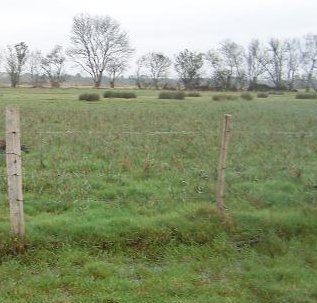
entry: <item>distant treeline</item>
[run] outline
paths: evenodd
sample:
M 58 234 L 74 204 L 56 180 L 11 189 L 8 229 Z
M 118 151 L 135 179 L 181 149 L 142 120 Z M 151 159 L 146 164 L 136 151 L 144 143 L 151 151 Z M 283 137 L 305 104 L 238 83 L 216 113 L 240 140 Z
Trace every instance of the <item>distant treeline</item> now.
M 1 55 L 1 65 L 4 71 L 0 75 L 0 85 L 9 85 L 13 87 L 23 84 L 27 84 L 34 87 L 47 86 L 58 87 L 62 84 L 73 85 L 92 85 L 96 88 L 107 85 L 113 88 L 118 85 L 134 85 L 139 88 L 172 89 L 202 89 L 225 90 L 294 90 L 298 88 L 304 88 L 308 91 L 312 89 L 317 89 L 317 34 L 308 34 L 301 38 L 282 39 L 272 38 L 264 42 L 254 39 L 245 47 L 231 40 L 225 40 L 217 46 L 204 53 L 186 49 L 170 58 L 160 50 L 147 53 L 139 57 L 134 64 L 130 60 L 135 50 L 131 48 L 128 34 L 123 30 L 118 22 L 109 16 L 93 16 L 82 14 L 74 17 L 69 46 L 65 48 L 57 44 L 49 53 L 44 55 L 38 50 L 33 50 L 24 42 L 20 42 L 14 45 L 8 45 Z M 66 69 L 67 62 L 78 67 L 83 73 L 70 76 Z M 131 76 L 127 77 L 122 76 L 131 66 L 135 66 Z

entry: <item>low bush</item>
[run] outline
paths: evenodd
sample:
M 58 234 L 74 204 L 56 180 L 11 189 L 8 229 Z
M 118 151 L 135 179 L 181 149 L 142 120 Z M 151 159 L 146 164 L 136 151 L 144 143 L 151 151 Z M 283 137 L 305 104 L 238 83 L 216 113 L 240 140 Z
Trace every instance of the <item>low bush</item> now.
M 253 84 L 249 86 L 248 90 L 251 91 L 256 91 L 267 92 L 273 90 L 274 88 L 266 84 Z
M 277 91 L 269 91 L 269 94 L 272 95 L 284 95 L 284 91 L 280 91 L 276 90 Z
M 253 95 L 249 93 L 242 93 L 240 96 L 241 99 L 248 100 L 248 101 L 253 99 Z
M 186 97 L 185 96 L 184 92 L 178 91 L 174 92 L 160 92 L 158 98 L 161 99 L 175 99 L 182 100 Z
M 198 92 L 191 92 L 186 95 L 189 97 L 201 97 L 201 94 Z
M 79 100 L 84 101 L 96 101 L 100 100 L 100 95 L 96 93 L 84 93 L 79 95 Z
M 87 94 L 85 93 L 81 94 L 80 94 L 78 99 L 81 101 L 85 101 L 87 96 Z
M 305 92 L 307 93 L 302 92 L 304 93 L 300 93 L 296 94 L 296 99 L 317 99 L 317 93 L 313 92 L 311 93 Z
M 220 101 L 231 100 L 235 100 L 239 98 L 235 95 L 223 94 L 216 94 L 218 95 L 213 95 L 212 99 L 215 101 Z
M 269 94 L 267 93 L 261 92 L 257 94 L 257 98 L 268 98 Z
M 120 91 L 122 92 L 116 91 L 105 91 L 103 95 L 104 98 L 120 98 L 127 99 L 136 98 L 136 94 L 134 92 L 130 92 Z

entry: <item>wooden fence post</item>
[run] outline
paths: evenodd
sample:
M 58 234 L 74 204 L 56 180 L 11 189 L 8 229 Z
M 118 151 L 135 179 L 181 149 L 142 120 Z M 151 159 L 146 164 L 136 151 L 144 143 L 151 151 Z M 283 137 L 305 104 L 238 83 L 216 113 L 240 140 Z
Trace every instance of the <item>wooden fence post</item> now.
M 225 175 L 226 161 L 228 149 L 228 145 L 230 136 L 231 122 L 232 115 L 226 114 L 224 116 L 223 128 L 222 133 L 221 146 L 218 167 L 217 188 L 217 192 L 216 201 L 217 207 L 220 212 L 220 213 L 224 213 L 224 193 Z
M 19 111 L 17 107 L 11 106 L 6 107 L 6 163 L 7 169 L 8 191 L 10 214 L 11 229 L 15 236 L 23 237 L 25 230 L 24 220 L 23 205 L 22 180 L 21 157 L 20 132 L 20 122 Z

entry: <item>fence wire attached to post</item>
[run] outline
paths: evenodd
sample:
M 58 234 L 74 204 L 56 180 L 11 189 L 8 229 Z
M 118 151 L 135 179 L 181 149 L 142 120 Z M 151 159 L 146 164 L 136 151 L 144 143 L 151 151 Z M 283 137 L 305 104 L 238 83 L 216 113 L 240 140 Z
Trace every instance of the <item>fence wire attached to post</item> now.
M 224 117 L 222 134 L 221 145 L 219 160 L 218 167 L 217 188 L 217 192 L 216 201 L 217 207 L 220 213 L 224 213 L 224 193 L 225 175 L 226 161 L 228 149 L 229 140 L 230 136 L 231 124 L 232 115 L 226 114 L 225 113 Z
M 7 168 L 8 190 L 9 205 L 10 211 L 10 216 L 11 228 L 14 235 L 19 237 L 23 237 L 25 232 L 23 205 L 22 180 L 21 156 L 20 133 L 20 117 L 18 108 L 14 106 L 8 106 L 6 109 L 6 164 Z

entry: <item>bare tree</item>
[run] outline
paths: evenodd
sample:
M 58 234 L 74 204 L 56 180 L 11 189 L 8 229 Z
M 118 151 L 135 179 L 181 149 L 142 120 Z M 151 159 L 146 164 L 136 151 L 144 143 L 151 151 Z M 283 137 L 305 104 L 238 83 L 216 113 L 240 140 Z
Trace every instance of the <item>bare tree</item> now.
M 286 42 L 278 39 L 273 38 L 269 40 L 268 45 L 263 56 L 260 58 L 260 62 L 265 70 L 267 77 L 274 85 L 276 89 L 282 90 L 286 88 L 285 83 L 285 74 L 286 64 L 287 60 L 288 46 Z
M 52 87 L 60 87 L 60 84 L 66 80 L 66 75 L 64 72 L 64 66 L 66 59 L 61 46 L 57 45 L 52 50 L 52 51 L 47 54 L 41 61 L 41 66 L 50 83 Z
M 147 73 L 146 66 L 145 68 L 144 62 L 142 57 L 140 57 L 136 62 L 136 69 L 134 74 L 132 78 L 134 79 L 136 85 L 139 89 L 148 88 L 151 86 L 151 79 Z
M 6 70 L 9 75 L 11 83 L 11 87 L 15 87 L 19 84 L 20 80 L 20 76 L 23 68 L 27 60 L 28 52 L 28 46 L 23 42 L 21 42 L 13 46 L 8 45 L 7 47 L 6 66 Z
M 314 74 L 317 69 L 317 35 L 309 34 L 304 37 L 304 39 L 302 49 L 301 61 L 301 65 L 303 70 L 303 74 L 305 81 L 305 87 L 308 92 L 311 88 L 312 86 L 312 82 L 314 75 Z
M 141 75 L 142 63 L 143 65 L 141 58 L 139 58 L 136 63 L 136 68 L 135 75 L 133 77 L 135 80 L 135 82 L 138 88 L 141 89 L 142 89 L 141 79 Z
M 288 90 L 292 90 L 294 89 L 296 77 L 298 74 L 300 66 L 300 58 L 301 54 L 300 49 L 300 43 L 298 39 L 289 39 L 285 41 L 286 45 L 286 85 Z
M 117 57 L 112 57 L 109 61 L 107 65 L 106 70 L 110 79 L 110 87 L 113 88 L 115 87 L 115 83 L 118 77 L 127 69 L 128 65 L 128 56 L 121 55 Z
M 206 55 L 206 59 L 211 67 L 212 71 L 212 76 L 213 86 L 219 89 L 240 89 L 244 86 L 246 78 L 246 74 L 244 68 L 245 64 L 245 58 L 244 51 L 243 47 L 230 40 L 226 40 L 221 44 L 219 49 L 209 51 Z
M 32 51 L 29 56 L 28 63 L 28 68 L 30 76 L 30 81 L 32 86 L 34 87 L 38 87 L 42 86 L 45 82 L 45 78 L 43 74 L 42 65 L 42 56 L 41 51 L 37 50 L 38 51 Z
M 264 49 L 259 40 L 255 39 L 253 40 L 252 40 L 248 46 L 246 56 L 247 75 L 248 79 L 248 88 L 249 90 L 253 90 L 257 88 L 258 84 L 258 78 L 262 75 L 263 75 L 265 71 L 265 66 L 260 62 L 264 63 L 263 59 L 264 53 Z
M 114 20 L 109 16 L 97 16 L 93 17 L 89 15 L 82 15 L 74 17 L 71 35 L 71 40 L 72 46 L 68 52 L 73 61 L 83 68 L 91 77 L 96 88 L 100 87 L 103 74 L 109 63 L 115 57 L 126 56 L 127 54 L 132 52 L 132 50 L 129 46 L 129 42 L 127 33 L 121 29 L 119 23 Z
M 208 51 L 205 57 L 206 60 L 210 66 L 211 70 L 211 75 L 212 87 L 218 90 L 226 89 L 230 89 L 231 85 L 232 71 L 227 69 L 223 61 L 221 54 L 218 50 L 211 50 L 209 51 Z
M 150 52 L 140 58 L 141 61 L 143 66 L 148 74 L 149 74 L 152 81 L 153 86 L 157 89 L 159 89 L 159 84 L 160 80 L 165 78 L 166 79 L 168 71 L 172 63 L 170 59 L 165 55 L 162 53 L 154 52 Z
M 226 67 L 226 69 L 230 71 L 230 75 L 229 88 L 236 88 L 241 89 L 244 85 L 246 77 L 244 67 L 244 60 L 245 56 L 243 47 L 234 42 L 235 41 L 227 40 L 220 44 L 222 45 L 219 50 L 223 58 L 223 61 Z M 234 85 L 230 82 L 234 81 Z
M 178 74 L 181 81 L 184 85 L 186 89 L 194 89 L 198 87 L 200 83 L 202 71 L 201 70 L 203 66 L 204 62 L 203 58 L 203 54 L 190 51 L 186 48 L 184 51 L 179 53 L 175 58 L 175 69 Z

